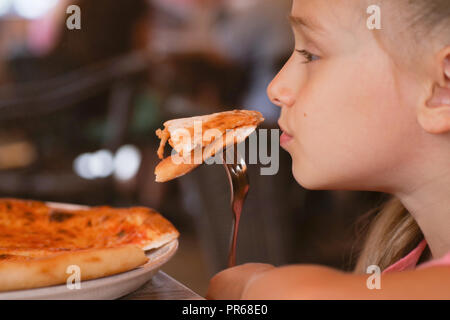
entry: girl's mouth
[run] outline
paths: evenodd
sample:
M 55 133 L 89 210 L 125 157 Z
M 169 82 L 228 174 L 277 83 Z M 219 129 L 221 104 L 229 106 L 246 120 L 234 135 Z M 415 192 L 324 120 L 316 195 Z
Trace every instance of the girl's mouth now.
M 284 147 L 294 138 L 285 132 L 284 131 L 280 137 L 280 144 L 283 148 Z
M 281 121 L 278 122 L 281 132 L 282 130 L 282 135 L 280 137 L 280 145 L 283 147 L 285 147 L 293 138 L 294 137 L 289 134 L 288 134 L 281 124 Z

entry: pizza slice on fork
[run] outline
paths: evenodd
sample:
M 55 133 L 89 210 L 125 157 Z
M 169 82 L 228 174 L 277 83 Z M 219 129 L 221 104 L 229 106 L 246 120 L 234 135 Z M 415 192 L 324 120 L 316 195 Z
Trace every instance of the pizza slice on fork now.
M 159 129 L 155 132 L 161 140 L 157 153 L 161 161 L 155 169 L 156 182 L 165 182 L 174 179 L 190 172 L 200 165 L 206 160 L 225 148 L 243 141 L 251 134 L 264 119 L 260 112 L 245 110 L 235 110 L 200 116 L 170 120 L 164 123 L 164 130 Z M 168 157 L 164 158 L 164 149 L 167 141 L 176 153 Z

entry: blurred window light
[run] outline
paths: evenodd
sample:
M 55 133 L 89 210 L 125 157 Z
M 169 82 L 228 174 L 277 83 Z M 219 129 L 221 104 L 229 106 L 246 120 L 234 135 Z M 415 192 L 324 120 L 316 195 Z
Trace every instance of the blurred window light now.
M 95 176 L 91 173 L 90 168 L 89 161 L 90 163 L 90 158 L 91 154 L 86 153 L 78 156 L 74 161 L 73 168 L 77 175 L 84 179 L 90 180 L 95 179 Z
M 138 148 L 132 145 L 125 145 L 118 149 L 114 156 L 109 150 L 102 150 L 92 153 L 83 153 L 76 158 L 73 163 L 73 169 L 77 175 L 84 179 L 90 180 L 109 177 L 114 173 L 115 177 L 120 180 L 128 180 L 134 177 L 137 173 L 141 164 L 141 154 Z
M 94 153 L 86 153 L 82 154 L 75 159 L 73 166 L 73 168 L 77 175 L 85 179 L 89 180 L 99 178 L 105 178 L 109 176 L 113 173 L 114 169 L 114 165 L 113 156 L 111 152 L 107 150 L 100 150 Z
M 13 0 L 0 0 L 0 16 L 2 16 L 6 14 L 10 11 Z
M 89 170 L 92 175 L 97 178 L 105 178 L 109 176 L 113 173 L 114 169 L 113 156 L 111 152 L 107 150 L 100 150 L 90 156 L 89 161 Z
M 135 146 L 131 145 L 125 145 L 118 149 L 116 153 L 114 160 L 115 171 L 114 172 L 115 177 L 120 180 L 128 180 L 134 177 L 137 173 L 140 167 L 141 161 L 141 154 L 139 150 Z
M 36 19 L 42 17 L 54 7 L 56 6 L 59 0 L 13 0 L 13 5 L 15 13 L 24 18 L 29 19 Z M 3 1 L 5 0 L 0 0 Z

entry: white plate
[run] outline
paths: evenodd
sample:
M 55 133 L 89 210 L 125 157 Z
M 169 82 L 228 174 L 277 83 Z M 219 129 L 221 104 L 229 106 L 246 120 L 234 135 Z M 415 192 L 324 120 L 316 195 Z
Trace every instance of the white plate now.
M 0 292 L 0 300 L 21 299 L 50 299 L 54 300 L 105 299 L 116 299 L 126 295 L 134 291 L 143 285 L 152 278 L 161 267 L 165 263 L 174 255 L 178 247 L 178 240 L 175 239 L 159 248 L 150 250 L 145 253 L 150 260 L 144 265 L 129 271 L 106 277 L 81 282 L 81 288 L 69 290 L 66 285 L 67 284 L 34 289 Z M 81 206 L 54 204 L 50 205 L 61 208 L 70 209 L 81 208 Z

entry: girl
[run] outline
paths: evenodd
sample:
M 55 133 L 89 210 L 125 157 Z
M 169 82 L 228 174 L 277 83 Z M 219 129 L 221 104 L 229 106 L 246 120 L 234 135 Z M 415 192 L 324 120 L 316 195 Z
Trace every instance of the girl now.
M 369 29 L 367 9 L 374 2 L 362 0 L 335 1 L 321 0 L 294 0 L 290 18 L 295 36 L 295 51 L 268 89 L 270 100 L 282 109 L 279 123 L 282 131 L 281 146 L 291 154 L 293 174 L 298 183 L 308 189 L 333 189 L 378 191 L 391 194 L 392 198 L 377 215 L 370 229 L 354 273 L 346 273 L 321 266 L 299 265 L 279 267 L 263 264 L 247 264 L 223 271 L 211 280 L 207 297 L 214 299 L 450 299 L 450 4 L 448 0 L 416 0 L 378 1 L 377 5 L 381 8 L 381 29 Z M 378 268 L 383 271 L 379 280 L 372 283 L 374 275 L 366 274 Z

